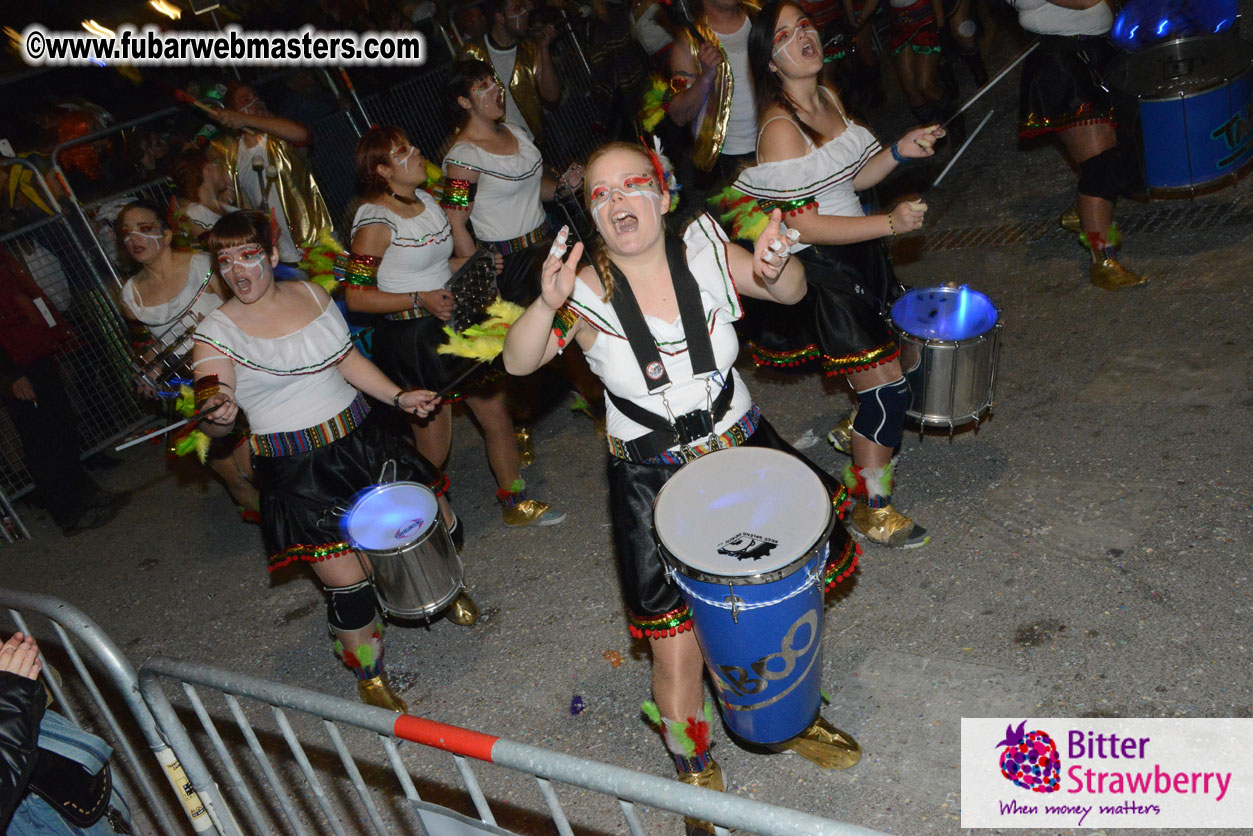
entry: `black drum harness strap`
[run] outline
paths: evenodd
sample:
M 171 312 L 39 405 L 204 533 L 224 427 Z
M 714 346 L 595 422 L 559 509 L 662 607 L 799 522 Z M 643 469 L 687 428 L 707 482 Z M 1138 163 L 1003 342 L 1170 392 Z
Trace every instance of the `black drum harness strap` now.
M 669 420 L 626 400 L 615 397 L 606 389 L 605 395 L 624 416 L 650 430 L 648 434 L 623 444 L 632 461 L 646 461 L 678 444 L 685 459 L 689 462 L 698 456 L 689 446 L 695 441 L 706 439 L 711 450 L 720 446 L 714 427 L 725 415 L 731 403 L 735 380 L 729 376 L 715 398 L 712 383 L 722 381 L 715 359 L 698 286 L 687 264 L 684 241 L 677 239 L 666 239 L 666 255 L 694 377 L 704 377 L 706 392 L 706 407 L 675 416 L 664 394 L 672 385 L 656 343 L 627 280 L 615 264 L 609 262 L 615 281 L 611 301 L 650 393 L 661 395 Z

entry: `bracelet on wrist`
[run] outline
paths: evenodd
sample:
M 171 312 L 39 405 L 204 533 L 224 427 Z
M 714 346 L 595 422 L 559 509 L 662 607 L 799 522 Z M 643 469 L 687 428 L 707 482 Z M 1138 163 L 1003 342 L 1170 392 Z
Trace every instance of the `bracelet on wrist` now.
M 892 217 L 889 212 L 885 217 L 886 217 L 890 233 L 892 237 L 896 237 L 897 233 L 895 229 Z
M 907 163 L 910 159 L 899 153 L 898 144 L 895 140 L 890 147 L 890 152 L 894 160 L 899 164 Z
M 398 410 L 402 410 L 400 403 L 400 398 L 405 392 L 405 390 L 401 389 L 393 396 L 393 406 Z
M 414 291 L 409 294 L 411 301 L 411 306 L 413 311 L 419 311 L 423 310 L 423 307 L 420 296 L 418 291 Z

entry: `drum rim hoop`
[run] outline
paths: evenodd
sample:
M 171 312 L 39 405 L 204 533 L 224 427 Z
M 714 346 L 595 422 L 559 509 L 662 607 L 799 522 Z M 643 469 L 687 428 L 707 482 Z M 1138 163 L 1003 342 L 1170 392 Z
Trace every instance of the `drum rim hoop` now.
M 900 334 L 927 345 L 959 345 L 985 336 L 1000 329 L 1003 324 L 1003 310 L 992 300 L 989 295 L 967 285 L 954 288 L 946 285 L 925 287 L 914 287 L 895 300 L 889 308 L 887 318 L 891 327 Z M 967 292 L 981 297 L 990 307 L 996 316 L 992 326 L 978 334 L 958 340 L 931 338 L 920 336 L 912 333 L 899 323 L 895 314 L 896 307 L 907 298 L 925 292 L 948 291 L 959 291 L 964 288 Z
M 959 340 L 947 340 L 923 337 L 913 334 L 905 330 L 893 320 L 891 324 L 893 329 L 897 332 L 898 336 L 906 338 L 922 347 L 947 347 L 960 348 L 972 343 L 982 340 L 989 340 L 998 338 L 1003 325 L 998 315 L 998 321 L 987 330 L 975 335 Z

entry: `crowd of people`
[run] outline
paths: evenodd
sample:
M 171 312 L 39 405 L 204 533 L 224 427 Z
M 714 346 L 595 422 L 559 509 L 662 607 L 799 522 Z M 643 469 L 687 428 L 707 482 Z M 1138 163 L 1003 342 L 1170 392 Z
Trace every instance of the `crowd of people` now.
M 630 631 L 652 649 L 654 716 L 684 782 L 721 789 L 724 779 L 699 728 L 708 716 L 691 612 L 666 576 L 649 524 L 653 499 L 683 463 L 723 447 L 762 446 L 797 454 L 772 428 L 735 365 L 743 342 L 759 365 L 812 369 L 848 383 L 831 405 L 833 446 L 850 458 L 839 479 L 812 465 L 837 507 L 852 506 L 832 537 L 824 578 L 833 585 L 853 572 L 858 552 L 849 536 L 877 548 L 912 549 L 929 543 L 929 530 L 894 505 L 894 462 L 912 396 L 905 374 L 920 361 L 897 343 L 887 311 L 904 290 L 892 269 L 887 243 L 924 226 L 927 206 L 912 199 L 879 211 L 864 196 L 897 169 L 952 147 L 957 82 L 940 69 L 940 55 L 952 51 L 977 83 L 986 82 L 973 3 L 890 0 L 887 50 L 917 125 L 890 142 L 876 138 L 864 116 L 882 100 L 869 26 L 879 3 L 711 0 L 686 4 L 592 2 L 583 10 L 594 77 L 606 103 L 594 128 L 609 140 L 585 161 L 558 172 L 548 161 L 545 112 L 564 96 L 553 58 L 556 29 L 528 0 L 488 0 L 447 14 L 438 4 L 398 4 L 387 21 L 431 20 L 460 43 L 444 92 L 448 141 L 432 166 L 398 126 L 373 126 L 358 141 L 354 161 L 360 194 L 332 284 L 324 250 L 337 248 L 331 216 L 301 151 L 312 137 L 301 120 L 275 114 L 249 85 L 228 84 L 212 117 L 221 129 L 214 142 L 191 142 L 168 156 L 178 195 L 167 207 L 134 201 L 117 214 L 115 238 L 133 273 L 121 291 L 120 310 L 148 333 L 136 363 L 176 354 L 186 358 L 201 429 L 212 439 L 205 458 L 245 518 L 258 522 L 272 570 L 304 561 L 326 590 L 335 651 L 357 677 L 364 701 L 404 712 L 383 668 L 382 627 L 366 561 L 327 512 L 376 482 L 384 461 L 396 462 L 395 478 L 429 486 L 456 547 L 473 540 L 452 507 L 447 474 L 455 402 L 463 402 L 482 434 L 504 525 L 544 527 L 576 514 L 530 495 L 521 471 L 532 460 L 526 380 L 558 357 L 562 375 L 604 414 L 613 540 Z M 1112 213 L 1126 166 L 1113 131 L 1110 104 L 1092 71 L 1104 58 L 1111 15 L 1101 0 L 1012 0 L 1023 26 L 1043 39 L 1022 78 L 1022 136 L 1056 135 L 1080 171 L 1075 211 L 1062 219 L 1090 248 L 1092 283 L 1109 290 L 1145 281 L 1115 260 L 1119 234 Z M 439 352 L 458 302 L 449 283 L 458 269 L 484 251 L 492 254 L 499 296 L 518 307 L 499 361 L 480 364 Z M 848 767 L 861 755 L 857 742 L 819 716 L 797 739 L 795 749 L 823 767 Z M 552 201 L 562 192 L 581 202 L 596 233 L 583 239 L 557 221 Z M 747 200 L 753 210 L 723 223 L 710 210 L 728 192 Z M 40 358 L 5 393 L 33 404 Z M 352 334 L 344 312 L 374 317 L 368 355 Z M 478 609 L 463 591 L 448 609 L 454 623 L 473 625 Z M 642 136 L 649 72 L 654 73 L 652 136 Z M 142 393 L 154 396 L 167 381 L 152 371 L 136 380 Z

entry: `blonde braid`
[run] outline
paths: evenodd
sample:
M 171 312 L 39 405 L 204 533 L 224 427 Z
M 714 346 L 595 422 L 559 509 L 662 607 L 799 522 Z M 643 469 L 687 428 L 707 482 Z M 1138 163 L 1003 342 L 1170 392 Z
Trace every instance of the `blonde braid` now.
M 593 265 L 601 281 L 604 291 L 601 299 L 604 303 L 610 301 L 614 288 L 614 279 L 610 267 L 610 261 L 608 251 L 603 242 L 599 242 L 593 257 Z

